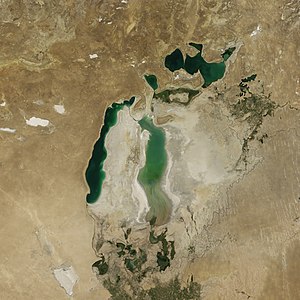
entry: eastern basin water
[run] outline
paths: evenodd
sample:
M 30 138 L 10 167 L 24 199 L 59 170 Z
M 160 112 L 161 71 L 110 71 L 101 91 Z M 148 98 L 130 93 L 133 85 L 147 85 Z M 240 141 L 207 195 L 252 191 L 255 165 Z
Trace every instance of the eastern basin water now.
M 145 191 L 150 209 L 147 214 L 146 219 L 148 222 L 155 217 L 157 225 L 165 224 L 169 219 L 172 208 L 171 201 L 161 187 L 161 181 L 167 166 L 167 153 L 165 147 L 165 133 L 163 129 L 155 126 L 152 120 L 149 116 L 144 116 L 139 122 L 139 124 L 143 130 L 147 130 L 150 134 L 150 136 L 146 148 L 146 159 L 144 167 L 140 169 L 138 176 L 138 181 Z

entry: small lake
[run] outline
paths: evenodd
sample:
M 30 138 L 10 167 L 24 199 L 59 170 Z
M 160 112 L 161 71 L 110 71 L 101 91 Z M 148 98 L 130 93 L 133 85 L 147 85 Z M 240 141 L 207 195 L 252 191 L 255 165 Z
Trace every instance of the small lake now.
M 155 75 L 151 74 L 152 75 L 144 75 L 144 77 L 146 81 L 150 86 L 153 90 L 154 90 L 158 89 L 158 85 L 157 78 Z

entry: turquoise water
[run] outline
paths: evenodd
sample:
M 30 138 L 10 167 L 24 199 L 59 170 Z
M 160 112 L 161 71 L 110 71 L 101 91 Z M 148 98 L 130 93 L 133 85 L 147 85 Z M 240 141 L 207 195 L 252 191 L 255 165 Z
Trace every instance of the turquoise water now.
M 146 149 L 146 160 L 145 165 L 139 172 L 138 177 L 138 181 L 145 191 L 150 209 L 146 216 L 146 220 L 149 221 L 155 217 L 156 217 L 156 224 L 163 224 L 168 221 L 172 207 L 170 200 L 161 188 L 161 180 L 165 172 L 167 165 L 167 153 L 165 147 L 165 134 L 162 128 L 154 126 L 152 119 L 147 116 L 139 120 L 139 124 L 143 130 L 147 130 L 150 134 Z
M 186 56 L 185 65 L 185 71 L 192 75 L 199 71 L 204 79 L 204 83 L 202 87 L 208 87 L 211 83 L 220 79 L 224 76 L 225 70 L 225 65 L 224 61 L 223 61 L 219 63 L 210 63 L 206 62 L 202 56 L 202 52 L 197 53 L 194 57 L 192 57 L 188 55 Z
M 199 70 L 204 80 L 204 84 L 201 86 L 204 88 L 208 87 L 210 84 L 220 79 L 224 76 L 226 67 L 224 61 L 223 61 L 219 63 L 210 63 L 206 62 L 201 56 L 201 60 Z
M 125 106 L 130 106 L 135 102 L 135 97 L 133 97 L 129 100 L 126 100 L 122 103 L 114 103 L 109 107 L 106 110 L 104 118 L 104 123 L 101 129 L 99 138 L 96 142 L 94 146 L 92 154 L 85 174 L 86 180 L 88 184 L 90 189 L 90 193 L 86 197 L 86 201 L 89 203 L 95 203 L 99 197 L 101 193 L 102 185 L 105 178 L 105 173 L 103 169 L 103 165 L 105 160 L 107 156 L 107 151 L 105 147 L 105 139 L 111 127 L 113 127 L 117 122 L 117 116 L 119 111 Z
M 144 77 L 147 82 L 151 87 L 154 90 L 158 89 L 158 85 L 157 78 L 156 76 L 151 74 L 152 75 L 144 75 Z

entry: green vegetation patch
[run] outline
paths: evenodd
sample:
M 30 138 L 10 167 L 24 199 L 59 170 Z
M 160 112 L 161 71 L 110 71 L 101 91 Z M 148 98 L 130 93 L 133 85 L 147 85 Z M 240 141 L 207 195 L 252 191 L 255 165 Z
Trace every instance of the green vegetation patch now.
M 161 102 L 169 103 L 174 102 L 180 104 L 184 105 L 188 105 L 193 98 L 197 95 L 198 95 L 200 91 L 198 90 L 191 89 L 187 88 L 177 88 L 175 89 L 168 89 L 164 90 L 159 93 L 155 93 L 153 97 L 155 99 L 163 101 Z M 187 95 L 188 98 L 186 102 L 182 102 L 180 99 L 180 95 L 183 94 L 187 94 L 188 96 Z M 173 101 L 170 98 L 171 95 L 178 95 L 179 97 L 174 99 Z
M 253 75 L 243 78 L 239 84 L 240 92 L 238 101 L 230 107 L 230 111 L 232 115 L 237 119 L 242 119 L 247 121 L 252 129 L 255 130 L 253 134 L 256 134 L 258 128 L 262 123 L 264 117 L 268 116 L 272 116 L 273 112 L 278 106 L 275 102 L 270 99 L 270 97 L 263 94 L 253 94 L 250 89 L 248 82 L 254 81 L 257 75 L 253 73 Z
M 275 102 L 274 102 L 264 95 L 257 95 L 251 94 L 251 95 L 238 100 L 235 104 L 232 105 L 231 109 L 231 113 L 235 118 L 240 119 L 244 119 L 252 126 L 261 125 L 264 117 L 268 115 L 272 116 L 274 110 L 277 106 Z
M 105 258 L 103 255 L 100 260 L 96 261 L 92 266 L 92 268 L 96 268 L 97 271 L 99 275 L 103 275 L 107 273 L 109 268 L 108 264 L 105 262 Z
M 112 300 L 130 300 L 134 299 L 145 300 L 201 300 L 201 285 L 198 283 L 193 281 L 193 279 L 188 283 L 186 287 L 182 287 L 177 276 L 176 278 L 172 280 L 167 283 L 161 283 L 157 280 L 154 287 L 148 290 L 144 290 L 139 286 L 137 286 L 133 289 L 132 294 L 126 291 L 124 285 L 121 284 L 121 281 L 114 283 L 108 280 L 104 280 L 104 287 L 108 289 L 112 296 L 111 297 Z
M 240 169 L 240 164 L 241 162 L 246 170 L 248 164 L 249 144 L 250 141 L 255 139 L 263 122 L 263 119 L 267 116 L 273 116 L 274 111 L 278 106 L 275 102 L 270 99 L 270 95 L 267 96 L 263 94 L 256 94 L 252 93 L 250 87 L 248 83 L 256 79 L 256 73 L 250 76 L 242 79 L 239 85 L 240 91 L 239 98 L 235 104 L 231 105 L 230 110 L 232 116 L 243 121 L 246 121 L 249 125 L 249 129 L 250 133 L 243 139 L 242 153 L 236 164 L 236 169 Z M 264 139 L 269 135 L 265 134 L 259 140 L 263 145 Z
M 175 248 L 174 242 L 175 243 L 174 241 L 170 241 L 171 250 L 170 254 L 171 260 L 173 260 L 175 256 L 176 253 Z
M 118 282 L 113 282 L 108 279 L 107 279 L 103 281 L 103 283 L 104 287 L 110 292 L 111 296 L 111 298 L 109 299 L 116 300 L 131 300 L 133 299 L 131 295 L 128 294 L 125 290 L 121 280 L 117 281 Z
M 178 278 L 175 278 L 175 279 L 166 284 L 161 284 L 157 281 L 156 287 L 151 289 L 148 291 L 149 299 L 154 300 L 200 300 L 201 298 L 201 286 L 200 284 L 193 281 L 190 282 L 187 286 L 188 287 L 182 287 Z
M 129 229 L 123 230 L 125 241 L 124 243 L 120 242 L 116 243 L 118 257 L 122 258 L 125 266 L 127 270 L 131 272 L 140 271 L 142 270 L 142 266 L 147 260 L 147 255 L 146 251 L 140 248 L 134 248 L 132 244 L 128 241 L 129 236 L 131 233 L 131 228 L 127 228 Z
M 167 229 L 167 228 L 160 234 L 156 236 L 155 237 L 154 227 L 152 224 L 149 236 L 149 242 L 152 244 L 156 244 L 160 243 L 160 251 L 158 251 L 156 256 L 157 258 L 157 264 L 159 268 L 160 271 L 164 271 L 169 267 L 170 267 L 171 260 L 173 260 L 175 256 L 176 252 L 175 251 L 175 242 L 173 241 L 167 241 L 166 237 Z M 153 223 L 153 219 L 150 221 L 150 225 L 152 220 Z

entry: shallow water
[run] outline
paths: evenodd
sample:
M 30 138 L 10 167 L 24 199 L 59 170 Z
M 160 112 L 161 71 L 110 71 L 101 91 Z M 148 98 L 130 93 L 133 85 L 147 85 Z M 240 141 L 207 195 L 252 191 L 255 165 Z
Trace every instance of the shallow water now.
M 168 197 L 161 187 L 161 181 L 167 166 L 167 153 L 165 147 L 165 134 L 162 128 L 154 126 L 152 119 L 146 116 L 139 121 L 141 128 L 148 131 L 150 135 L 146 149 L 146 160 L 145 165 L 139 172 L 138 177 L 138 181 L 145 191 L 150 209 L 145 220 L 150 221 L 154 217 L 156 217 L 156 224 L 163 224 L 167 222 L 170 216 L 172 207 L 170 199 Z

